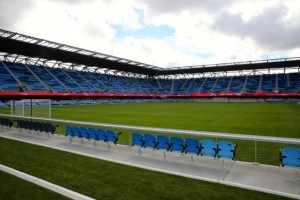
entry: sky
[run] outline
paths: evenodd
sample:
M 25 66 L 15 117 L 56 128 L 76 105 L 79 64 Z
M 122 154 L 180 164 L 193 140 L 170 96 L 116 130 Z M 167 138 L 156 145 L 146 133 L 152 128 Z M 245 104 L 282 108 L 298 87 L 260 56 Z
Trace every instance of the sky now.
M 137 61 L 160 67 L 175 67 L 232 62 L 246 61 L 300 56 L 300 0 L 294 0 L 154 0 L 0 0 L 0 28 L 6 30 L 65 44 Z

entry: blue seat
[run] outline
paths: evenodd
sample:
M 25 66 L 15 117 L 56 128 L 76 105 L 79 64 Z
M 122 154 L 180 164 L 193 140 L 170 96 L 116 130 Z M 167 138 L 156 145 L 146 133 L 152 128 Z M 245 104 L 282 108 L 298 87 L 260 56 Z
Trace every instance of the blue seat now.
M 184 152 L 185 148 L 184 140 L 182 138 L 176 137 L 171 137 L 171 144 L 170 151 L 177 150 L 175 151 L 180 151 L 182 153 Z
M 121 132 L 118 133 L 111 130 L 106 130 L 106 134 L 107 138 L 106 140 L 107 142 L 111 142 L 115 144 L 117 143 L 119 134 L 121 134 Z
M 102 129 L 98 128 L 100 129 L 97 129 L 97 136 L 96 140 L 98 141 L 99 140 L 106 142 L 107 142 L 107 137 L 106 132 Z
M 41 123 L 40 122 L 36 122 L 34 128 L 35 131 L 41 131 Z
M 201 141 L 201 156 L 206 155 L 210 155 L 214 157 L 216 157 L 217 151 L 217 146 L 216 142 L 215 142 L 211 140 L 205 139 Z
M 96 139 L 98 136 L 97 131 L 93 128 L 88 128 L 87 133 L 88 131 L 88 139 L 92 139 L 96 140 Z
M 41 123 L 40 126 L 40 131 L 43 132 L 47 132 L 47 130 L 46 123 Z
M 163 136 L 157 136 L 157 149 L 166 149 L 168 152 L 170 148 L 170 141 L 169 137 Z
M 145 136 L 139 133 L 132 133 L 132 146 L 138 145 L 137 146 L 143 147 L 145 143 L 144 137 Z
M 145 134 L 144 137 L 145 141 L 144 145 L 145 149 L 147 147 L 153 147 L 151 148 L 155 149 L 157 145 L 157 141 L 156 136 L 149 134 Z
M 46 132 L 53 134 L 54 134 L 54 133 L 56 129 L 56 125 L 48 123 L 46 123 Z
M 26 129 L 30 129 L 30 121 L 25 121 L 24 124 L 25 122 L 24 127 Z
M 295 167 L 300 167 L 300 148 L 291 147 L 281 148 L 280 159 L 282 167 L 288 166 Z
M 218 158 L 222 157 L 229 158 L 233 160 L 235 160 L 236 150 L 237 145 L 231 142 L 225 141 L 220 141 L 218 144 L 218 151 L 217 149 L 218 154 Z
M 79 130 L 80 134 L 80 138 L 87 138 L 88 140 L 88 135 L 89 137 L 88 132 L 87 128 L 83 127 L 80 127 Z
M 73 136 L 72 127 L 68 125 L 65 126 L 66 132 L 65 136 L 71 136 L 72 137 Z
M 196 153 L 198 156 L 200 152 L 200 144 L 198 140 L 190 138 L 187 138 L 185 142 L 185 148 L 186 146 L 185 152 L 188 153 Z
M 72 137 L 80 137 L 80 134 L 79 127 L 75 126 L 73 126 L 72 131 Z
M 17 128 L 24 129 L 25 125 L 24 121 L 22 120 L 18 120 L 17 123 Z

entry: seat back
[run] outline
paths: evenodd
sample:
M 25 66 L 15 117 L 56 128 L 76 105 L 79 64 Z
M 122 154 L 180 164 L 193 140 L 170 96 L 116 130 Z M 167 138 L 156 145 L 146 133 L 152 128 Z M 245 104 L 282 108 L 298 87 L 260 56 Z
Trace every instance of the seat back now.
M 145 148 L 148 147 L 153 147 L 151 148 L 155 149 L 157 145 L 157 140 L 156 136 L 149 134 L 145 134 L 144 136 L 145 142 L 144 146 Z
M 72 136 L 72 127 L 68 125 L 65 126 L 66 132 L 65 136 Z
M 132 133 L 132 146 L 138 145 L 137 146 L 143 147 L 145 143 L 144 136 L 144 135 L 134 132 L 136 133 Z
M 56 127 L 55 129 L 55 125 L 48 123 L 46 123 L 46 132 L 48 132 L 52 134 L 54 134 Z
M 200 151 L 200 144 L 198 140 L 190 138 L 187 138 L 185 142 L 186 149 L 185 150 L 186 153 L 196 153 L 198 155 Z
M 102 129 L 98 128 L 100 129 L 97 129 L 97 136 L 96 140 L 98 140 L 106 142 L 107 141 L 107 137 L 106 132 Z
M 83 127 L 80 127 L 79 131 L 80 133 L 80 137 L 83 138 L 87 138 L 88 140 L 88 132 L 87 128 Z
M 87 129 L 88 135 L 88 139 L 95 139 L 99 136 L 98 135 L 95 129 L 93 128 L 89 128 Z
M 281 163 L 284 168 L 285 165 L 295 167 L 300 167 L 300 148 L 290 147 L 286 147 L 281 150 Z
M 215 142 L 211 140 L 205 139 L 201 141 L 201 153 L 202 157 L 204 155 L 210 155 L 215 157 L 217 153 L 217 146 L 216 142 Z
M 179 152 L 183 153 L 185 149 L 184 140 L 182 138 L 176 137 L 171 137 L 171 146 L 170 151 L 176 150 L 177 151 L 181 151 Z
M 218 144 L 218 148 L 217 153 L 218 151 L 218 155 L 219 159 L 221 157 L 231 158 L 233 160 L 235 159 L 236 151 L 236 147 L 237 145 L 231 142 L 225 141 L 220 141 Z
M 111 130 L 106 130 L 107 140 L 107 142 L 111 142 L 115 144 L 117 143 L 118 139 L 118 133 L 115 132 Z
M 169 137 L 163 136 L 157 136 L 157 149 L 166 149 L 168 151 L 170 148 L 170 141 Z
M 73 126 L 72 131 L 72 136 L 75 137 L 80 137 L 80 134 L 79 127 L 75 126 Z

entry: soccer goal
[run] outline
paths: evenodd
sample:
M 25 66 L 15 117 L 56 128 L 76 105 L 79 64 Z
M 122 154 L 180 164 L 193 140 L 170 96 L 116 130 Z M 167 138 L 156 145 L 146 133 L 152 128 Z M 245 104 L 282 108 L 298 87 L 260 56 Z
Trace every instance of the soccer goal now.
M 17 101 L 12 101 L 10 102 L 11 110 L 11 114 L 14 115 L 25 116 L 38 117 L 47 118 L 51 118 L 51 99 L 25 99 Z

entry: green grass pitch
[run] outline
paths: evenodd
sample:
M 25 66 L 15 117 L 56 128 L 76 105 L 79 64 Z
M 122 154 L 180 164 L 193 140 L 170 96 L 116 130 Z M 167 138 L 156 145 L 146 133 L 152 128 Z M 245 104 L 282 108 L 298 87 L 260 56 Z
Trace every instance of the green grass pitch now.
M 236 188 L 154 172 L 116 164 L 76 155 L 4 139 L 0 139 L 1 152 L 0 163 L 39 177 L 62 186 L 98 199 L 191 199 L 195 196 L 206 199 L 284 199 L 282 197 Z M 210 131 L 214 132 L 300 138 L 300 105 L 288 103 L 140 103 L 136 104 L 116 104 L 94 105 L 64 106 L 52 106 L 52 117 L 81 121 L 155 127 L 188 130 Z M 258 152 L 264 153 L 257 158 L 263 160 L 268 164 L 278 164 L 278 150 L 283 145 L 258 143 Z M 254 146 L 246 141 L 232 141 L 239 143 L 237 160 L 252 161 L 254 156 L 246 153 Z M 119 143 L 128 144 L 128 136 L 125 130 L 122 134 Z M 0 109 L 0 113 L 9 113 L 9 109 Z M 1 175 L 10 182 L 12 177 Z M 113 172 L 114 176 L 104 176 Z M 75 165 L 76 173 L 71 172 Z M 186 185 L 190 186 L 194 189 L 187 189 Z M 276 155 L 272 160 L 269 155 Z M 13 180 L 15 185 L 19 181 Z M 158 179 L 161 175 L 164 179 Z M 30 188 L 31 192 L 36 190 Z M 83 183 L 84 187 L 79 187 Z M 147 195 L 142 198 L 142 194 Z
M 57 118 L 74 120 L 106 123 L 130 125 L 165 128 L 216 132 L 271 136 L 285 137 L 300 138 L 300 105 L 289 103 L 137 103 L 133 104 L 114 104 L 92 105 L 66 106 L 53 106 L 52 113 L 53 118 Z

